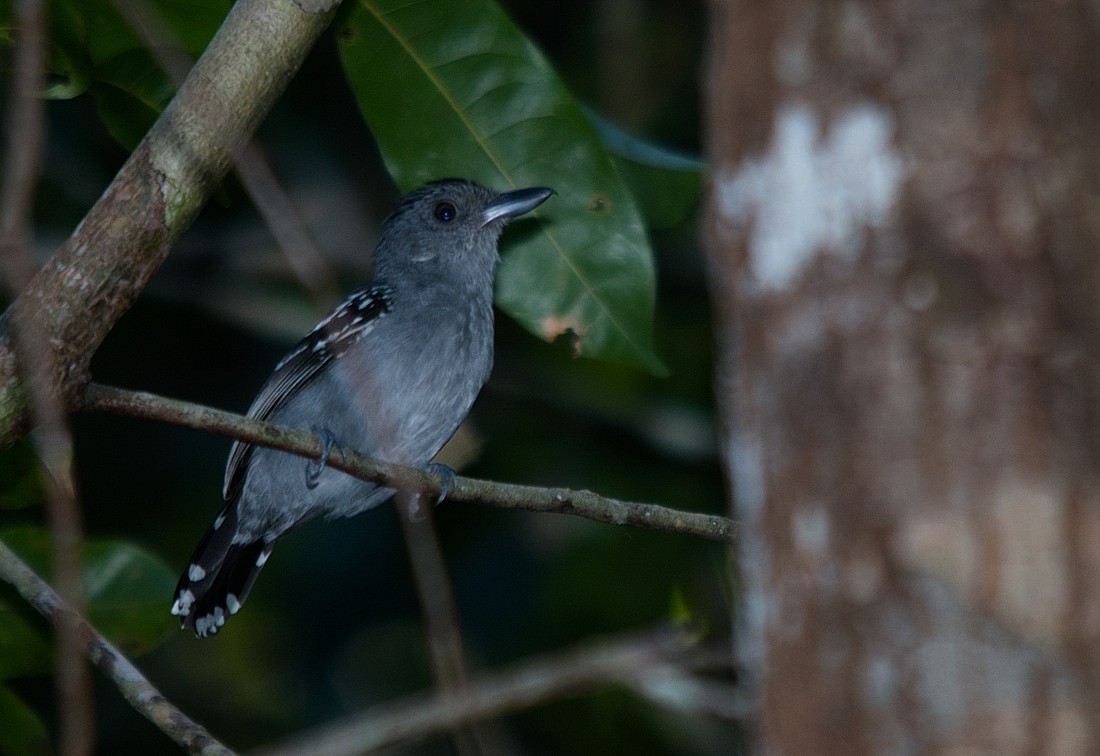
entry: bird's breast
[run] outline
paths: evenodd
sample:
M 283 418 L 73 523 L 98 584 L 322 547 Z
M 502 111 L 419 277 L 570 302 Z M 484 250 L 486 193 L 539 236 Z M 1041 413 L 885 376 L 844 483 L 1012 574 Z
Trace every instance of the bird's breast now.
M 476 308 L 441 305 L 433 308 L 414 308 L 416 316 L 403 316 L 398 302 L 393 313 L 387 315 L 361 344 L 338 360 L 339 380 L 346 388 L 350 413 L 344 421 L 359 447 L 391 461 L 417 465 L 426 464 L 458 428 L 489 376 L 493 357 L 493 328 L 491 308 Z

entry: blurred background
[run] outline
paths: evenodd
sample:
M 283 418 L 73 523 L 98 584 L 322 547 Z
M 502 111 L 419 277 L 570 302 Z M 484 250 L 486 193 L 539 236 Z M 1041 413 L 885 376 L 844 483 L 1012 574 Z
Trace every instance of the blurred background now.
M 669 375 L 658 378 L 631 367 L 572 358 L 568 343 L 543 344 L 498 313 L 495 372 L 446 457 L 465 475 L 511 482 L 590 489 L 604 495 L 702 512 L 725 513 L 725 495 L 717 464 L 708 301 L 694 213 L 670 227 L 651 230 L 658 271 L 656 342 Z M 281 541 L 242 613 L 217 637 L 201 641 L 173 627 L 170 584 L 163 594 L 164 641 L 135 661 L 166 696 L 231 746 L 246 749 L 432 684 L 420 616 L 398 523 L 388 504 L 349 521 L 310 524 Z M 686 614 L 711 637 L 727 637 L 731 600 L 725 547 L 695 538 L 601 525 L 578 518 L 443 503 L 435 513 L 473 668 L 489 668 L 607 633 L 649 627 Z M 141 299 L 112 332 L 93 363 L 94 380 L 243 412 L 276 362 L 323 312 L 299 284 L 241 187 L 231 177 L 176 247 Z M 699 84 L 704 18 L 702 4 L 652 0 L 528 4 L 512 0 L 501 4 L 543 50 L 576 96 L 611 123 L 691 156 L 700 152 Z M 345 83 L 331 36 L 323 39 L 257 137 L 344 292 L 368 278 L 377 229 L 397 196 Z M 221 486 L 230 440 L 155 422 L 84 413 L 73 418 L 80 489 L 88 537 L 132 541 L 158 556 L 177 574 L 221 505 Z M 608 692 L 544 706 L 507 719 L 505 728 L 524 753 L 728 753 L 736 741 L 728 725 L 679 716 L 622 693 Z M 44 258 L 70 233 L 128 154 L 105 132 L 88 97 L 49 102 L 47 152 L 37 203 L 36 245 Z M 112 754 L 174 752 L 175 746 L 124 703 L 113 686 L 96 677 L 100 752 Z M 7 508 L 2 525 L 44 522 L 41 508 L 26 508 L 27 446 L 0 452 Z M 50 722 L 53 690 L 48 676 L 14 680 L 10 687 Z M 448 753 L 445 740 L 401 752 Z

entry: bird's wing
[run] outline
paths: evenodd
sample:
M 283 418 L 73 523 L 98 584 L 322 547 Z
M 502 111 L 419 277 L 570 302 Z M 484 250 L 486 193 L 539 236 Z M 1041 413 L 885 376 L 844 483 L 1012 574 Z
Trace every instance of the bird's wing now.
M 306 336 L 295 347 L 277 366 L 253 402 L 247 414 L 249 418 L 267 420 L 311 381 L 328 362 L 338 357 L 372 330 L 380 318 L 392 310 L 391 289 L 384 284 L 377 283 L 356 289 Z M 226 501 L 234 498 L 243 486 L 247 465 L 253 446 L 237 440 L 232 446 L 227 466 L 223 491 Z

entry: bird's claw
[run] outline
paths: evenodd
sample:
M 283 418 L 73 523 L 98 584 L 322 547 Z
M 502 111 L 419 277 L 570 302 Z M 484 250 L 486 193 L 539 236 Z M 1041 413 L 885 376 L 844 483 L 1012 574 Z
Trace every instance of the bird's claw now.
M 427 466 L 427 470 L 440 479 L 440 493 L 435 503 L 437 506 L 442 503 L 447 496 L 457 485 L 457 476 L 454 470 L 445 464 L 441 463 L 432 463 Z
M 342 459 L 346 459 L 342 448 L 339 444 L 334 433 L 325 426 L 312 426 L 311 431 L 320 437 L 322 444 L 321 452 L 317 460 L 311 460 L 306 463 L 306 487 L 313 490 L 318 485 L 320 476 L 326 468 L 329 455 L 334 447 L 339 451 Z

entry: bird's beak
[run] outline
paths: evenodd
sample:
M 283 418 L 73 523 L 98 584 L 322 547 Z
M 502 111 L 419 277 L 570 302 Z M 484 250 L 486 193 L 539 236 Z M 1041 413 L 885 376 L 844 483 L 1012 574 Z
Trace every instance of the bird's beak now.
M 484 227 L 496 220 L 513 218 L 531 211 L 556 192 L 552 189 L 545 187 L 530 187 L 501 193 L 483 210 L 479 227 Z

